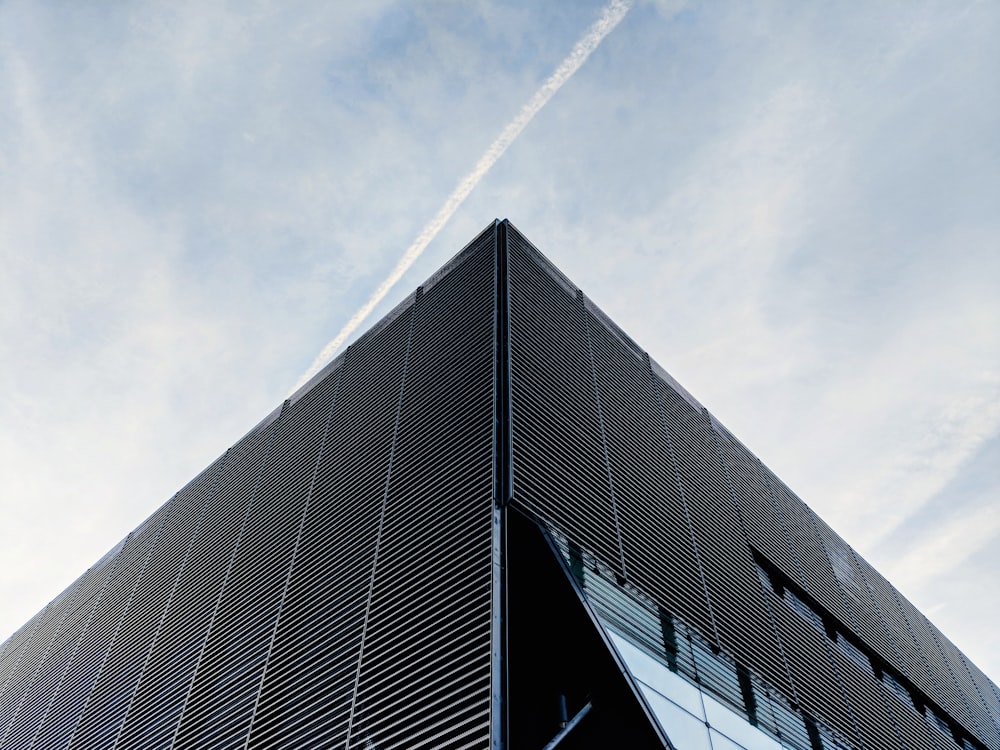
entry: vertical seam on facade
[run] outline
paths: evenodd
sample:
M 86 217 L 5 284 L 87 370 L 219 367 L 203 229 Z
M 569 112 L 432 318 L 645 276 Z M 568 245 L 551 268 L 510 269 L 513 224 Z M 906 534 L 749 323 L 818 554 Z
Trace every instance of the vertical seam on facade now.
M 912 640 L 916 653 L 924 666 L 929 680 L 933 683 L 935 689 L 939 696 L 943 694 L 935 674 L 928 661 L 927 656 L 915 632 L 908 616 L 905 610 L 899 602 L 900 595 L 893 585 L 889 583 L 889 590 L 898 608 L 907 632 Z
M 54 602 L 50 602 L 36 615 L 33 628 L 31 633 L 20 648 L 20 652 L 16 658 L 14 663 L 8 672 L 6 681 L 2 689 L 0 687 L 0 696 L 3 696 L 12 682 L 14 675 L 30 645 L 40 629 L 44 613 L 52 606 Z
M 986 713 L 986 717 L 989 719 L 996 733 L 1000 734 L 1000 727 L 997 723 L 997 719 L 993 717 L 989 706 L 976 679 L 975 678 L 963 653 L 955 647 L 955 651 L 960 659 L 971 684 L 975 691 Z
M 848 696 L 843 677 L 834 656 L 835 643 L 825 634 L 823 640 L 826 646 L 831 664 L 851 720 L 855 730 L 861 749 L 865 748 L 865 743 L 855 714 L 855 710 Z M 815 514 L 803 504 L 810 527 L 822 553 L 826 559 L 836 579 L 836 574 L 833 570 L 831 558 L 816 521 Z M 847 595 L 840 581 L 836 580 L 837 589 L 846 607 L 847 603 L 846 599 Z M 857 631 L 857 623 L 851 623 L 852 629 Z
M 923 663 L 927 672 L 928 676 L 934 687 L 934 698 L 943 698 L 944 696 L 942 688 L 934 672 L 929 663 L 926 652 L 924 650 L 920 641 L 917 637 L 906 611 L 899 603 L 900 593 L 890 584 L 890 590 L 894 599 L 895 599 L 906 628 L 912 639 L 918 655 Z M 926 724 L 930 720 L 926 713 L 926 705 L 923 717 Z
M 225 454 L 212 480 L 212 484 L 202 503 L 195 529 L 185 551 L 185 555 L 174 578 L 170 593 L 168 597 L 152 640 L 147 652 L 139 675 L 120 723 L 112 749 L 117 748 L 121 738 L 137 694 L 143 682 L 150 659 L 158 644 L 160 635 L 164 624 L 170 611 L 178 586 L 196 543 L 199 539 L 206 516 L 208 508 L 215 496 L 221 476 L 227 465 L 231 448 Z
M 743 537 L 744 543 L 748 543 L 749 539 L 747 528 L 738 504 L 730 470 L 722 451 L 717 432 L 712 426 L 713 418 L 709 411 L 703 407 L 701 413 L 709 432 L 728 485 L 733 506 Z M 796 703 L 801 705 L 801 703 L 795 683 L 793 679 L 784 644 L 766 592 L 763 586 L 763 582 L 759 581 L 761 597 L 771 625 L 793 697 Z M 720 646 L 722 641 L 717 641 Z
M 495 262 L 496 286 L 495 290 L 494 391 L 496 422 L 495 438 L 497 442 L 494 453 L 497 458 L 497 504 L 505 506 L 513 499 L 514 489 L 513 464 L 511 369 L 509 267 L 507 220 L 497 223 Z
M 848 697 L 844 681 L 834 655 L 834 644 L 828 636 L 824 633 L 821 639 L 827 653 L 827 657 L 830 664 L 851 722 L 860 748 L 865 750 L 866 746 L 855 715 L 855 712 Z
M 774 511 L 774 516 L 780 525 L 785 537 L 785 540 L 802 585 L 805 586 L 806 580 L 804 570 L 793 540 L 788 521 L 784 512 L 779 505 L 775 489 L 772 484 L 766 473 L 764 473 L 764 481 L 770 497 Z
M 792 535 L 784 513 L 779 507 L 777 497 L 765 472 L 764 477 L 765 485 L 768 489 L 775 511 L 775 515 L 784 531 L 789 550 L 803 586 L 805 582 L 804 571 L 792 539 Z M 799 703 L 798 693 L 785 652 L 785 648 L 769 598 L 769 593 L 762 580 L 760 586 L 764 604 L 776 636 L 777 641 L 781 654 L 783 664 L 794 700 Z
M 391 483 L 393 465 L 397 444 L 400 420 L 404 399 L 416 320 L 420 310 L 422 288 L 418 287 L 409 324 L 407 344 L 402 371 L 398 400 L 383 495 L 369 586 L 358 654 L 357 667 L 352 692 L 351 707 L 348 721 L 345 748 L 350 748 L 358 698 L 358 692 L 364 656 L 364 651 L 374 592 L 383 530 Z
M 139 587 L 145 576 L 154 552 L 161 540 L 163 532 L 174 511 L 172 500 L 169 511 L 165 513 L 157 532 L 156 537 L 151 544 L 144 561 L 130 592 L 129 598 L 119 617 L 113 634 L 107 646 L 99 667 L 88 690 L 87 696 L 79 712 L 67 742 L 66 747 L 71 749 L 77 733 L 99 683 L 111 654 L 117 642 L 118 637 L 127 615 L 130 611 Z
M 865 586 L 872 608 L 887 635 L 893 632 L 889 626 L 882 608 L 868 579 L 863 567 L 858 564 L 854 551 L 849 545 L 845 545 L 851 553 L 854 565 L 855 565 Z M 899 665 L 900 670 L 902 671 L 903 657 L 894 641 L 891 637 L 887 639 L 895 655 L 895 664 Z
M 765 472 L 763 476 L 775 511 L 775 516 L 784 532 L 792 559 L 797 569 L 801 585 L 805 586 L 806 580 L 803 566 L 793 541 L 792 534 L 789 526 L 790 522 L 784 511 L 780 508 L 775 490 Z M 775 633 L 793 697 L 797 703 L 799 702 L 798 691 L 788 663 L 783 641 L 774 616 L 769 597 L 769 593 L 761 581 L 761 594 Z
M 904 737 L 903 731 L 883 686 L 880 684 L 875 688 L 880 698 L 892 725 L 893 731 L 899 743 L 899 748 L 907 748 L 907 743 Z
M 82 581 L 82 577 L 73 584 L 73 591 L 66 605 L 43 654 L 38 658 L 35 670 L 30 680 L 23 689 L 21 699 L 12 715 L 0 741 L 0 745 L 6 742 L 26 701 L 30 690 L 37 680 L 43 664 L 45 660 L 49 655 L 76 600 L 80 593 L 80 588 Z
M 590 328 L 590 316 L 587 310 L 582 291 L 577 290 L 576 299 L 582 320 L 587 347 L 592 382 L 601 440 L 604 462 L 607 475 L 609 492 L 619 554 L 619 560 L 623 577 L 627 580 L 628 576 L 615 492 L 614 481 L 604 423 L 599 380 L 596 365 Z
M 878 601 L 863 569 L 855 558 L 854 562 L 867 591 L 874 610 L 887 636 L 892 634 Z M 899 734 L 902 739 L 902 731 L 885 693 L 885 687 L 883 681 L 879 678 L 879 692 L 882 697 L 894 726 Z M 889 637 L 889 643 L 896 655 L 895 665 L 904 675 L 903 666 L 903 660 L 893 639 Z M 849 551 L 854 557 L 854 550 L 847 545 Z M 912 678 L 907 675 L 908 679 L 912 682 Z
M 720 641 L 714 610 L 708 588 L 697 537 L 689 509 L 683 482 L 680 473 L 678 460 L 671 436 L 665 406 L 658 384 L 659 380 L 653 371 L 649 355 L 645 354 L 645 360 L 651 384 L 659 411 L 672 469 L 681 500 L 681 504 L 685 522 L 695 557 L 700 582 L 707 607 L 711 625 L 716 641 Z
M 969 713 L 969 717 L 976 731 L 977 735 L 983 731 L 979 726 L 974 713 L 964 691 L 957 678 L 934 630 L 935 626 L 921 613 L 927 625 L 927 630 L 933 641 L 941 657 L 942 662 L 952 680 L 954 687 L 959 698 Z M 956 717 L 952 716 L 950 709 L 947 713 L 958 721 Z
M 284 407 L 270 431 L 271 432 L 264 455 L 261 459 L 253 490 L 244 512 L 238 536 L 230 556 L 209 622 L 181 707 L 170 744 L 171 748 L 175 745 L 201 666 L 207 646 L 212 634 L 220 607 L 227 590 L 233 567 L 243 541 L 249 518 L 259 495 L 265 467 L 277 440 L 285 411 Z
M 849 614 L 853 615 L 849 610 L 848 595 L 841 580 L 833 568 L 833 562 L 828 548 L 821 531 L 817 523 L 817 516 L 810 508 L 803 503 L 809 523 L 818 542 L 819 547 L 826 559 L 834 576 L 834 582 L 837 586 L 837 590 Z M 858 630 L 858 624 L 855 620 L 849 623 L 853 630 Z
M 249 747 L 256 717 L 278 631 L 280 627 L 291 579 L 294 573 L 304 527 L 310 508 L 320 465 L 324 454 L 329 432 L 331 428 L 341 386 L 351 359 L 353 349 L 350 345 L 344 352 L 344 359 L 339 371 L 332 396 L 320 448 L 312 473 L 309 486 L 298 526 L 286 575 L 265 657 L 261 674 L 246 730 L 246 738 L 244 742 L 244 750 Z
M 98 607 L 103 599 L 114 574 L 118 571 L 121 563 L 125 546 L 135 532 L 133 531 L 127 535 L 120 550 L 115 556 L 93 605 L 90 610 L 86 623 L 77 638 L 72 652 L 63 669 L 53 692 L 28 744 L 29 750 L 33 747 L 42 728 L 50 713 L 56 698 L 60 692 L 70 669 L 79 651 L 80 646 L 88 632 Z

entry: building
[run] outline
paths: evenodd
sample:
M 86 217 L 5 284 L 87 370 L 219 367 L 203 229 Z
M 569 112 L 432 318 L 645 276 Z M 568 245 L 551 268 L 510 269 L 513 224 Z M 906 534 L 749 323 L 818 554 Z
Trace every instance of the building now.
M 587 748 L 947 750 L 958 748 L 1000 750 L 1000 690 L 506 221 L 497 222 L 179 492 L 7 641 L 0 652 L 0 748 Z

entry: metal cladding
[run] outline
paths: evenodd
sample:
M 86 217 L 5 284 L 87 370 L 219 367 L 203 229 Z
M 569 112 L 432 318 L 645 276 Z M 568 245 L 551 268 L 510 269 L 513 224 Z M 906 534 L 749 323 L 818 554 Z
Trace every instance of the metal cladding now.
M 1000 748 L 1000 691 L 982 672 L 508 223 L 497 221 L 309 383 L 214 462 L 0 647 L 0 748 L 502 748 L 532 733 L 507 687 L 532 684 L 532 664 L 522 652 L 533 640 L 530 625 L 507 622 L 508 604 L 522 621 L 545 601 L 580 600 L 566 643 L 603 644 L 583 610 L 614 621 L 626 601 L 642 601 L 671 669 L 696 677 L 698 659 L 723 659 L 740 678 L 729 689 L 753 724 L 767 695 L 784 708 L 771 734 L 798 731 L 800 744 L 877 749 Z M 614 720 L 643 721 L 650 711 L 618 685 L 603 703 L 588 700 L 564 746 L 589 748 L 614 735 Z M 531 598 L 532 568 L 516 540 L 538 560 L 546 546 L 523 535 L 525 518 L 566 558 L 565 590 Z M 599 667 L 579 677 L 612 681 L 613 659 L 603 657 Z M 546 638 L 559 647 L 558 613 L 547 613 Z M 547 587 L 563 574 L 545 561 Z M 588 655 L 552 657 L 573 668 Z M 557 680 L 545 677 L 533 688 L 538 695 Z M 508 515 L 517 513 L 516 532 L 508 536 Z M 507 563 L 518 572 L 508 588 Z

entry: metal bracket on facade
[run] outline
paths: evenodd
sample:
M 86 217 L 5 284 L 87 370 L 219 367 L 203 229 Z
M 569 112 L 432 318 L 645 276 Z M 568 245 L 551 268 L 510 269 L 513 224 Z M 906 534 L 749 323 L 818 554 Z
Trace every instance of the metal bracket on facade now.
M 592 702 L 588 701 L 580 711 L 566 724 L 564 728 L 560 730 L 550 742 L 544 746 L 543 750 L 551 750 L 557 747 L 563 738 L 588 714 L 592 707 Z

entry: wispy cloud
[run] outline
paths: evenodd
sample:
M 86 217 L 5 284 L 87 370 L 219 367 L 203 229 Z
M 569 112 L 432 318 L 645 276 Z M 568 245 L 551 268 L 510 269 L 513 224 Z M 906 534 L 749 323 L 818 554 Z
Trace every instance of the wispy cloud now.
M 629 10 L 630 3 L 620 0 L 612 0 L 602 11 L 601 16 L 576 43 L 570 53 L 510 122 L 479 159 L 474 167 L 459 183 L 438 212 L 422 230 L 387 276 L 370 297 L 349 320 L 335 337 L 325 346 L 293 388 L 293 393 L 313 376 L 337 351 L 419 257 L 495 163 L 546 104 L 576 72 L 605 38 L 618 24 Z
M 885 565 L 883 572 L 896 586 L 903 590 L 918 589 L 935 579 L 948 574 L 987 544 L 992 543 L 1000 532 L 1000 510 L 991 506 L 984 506 L 965 515 L 946 519 L 943 524 L 927 530 L 923 538 L 913 540 L 910 550 Z

